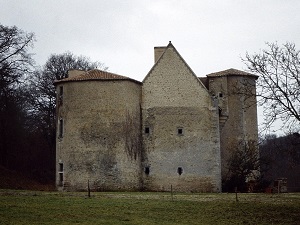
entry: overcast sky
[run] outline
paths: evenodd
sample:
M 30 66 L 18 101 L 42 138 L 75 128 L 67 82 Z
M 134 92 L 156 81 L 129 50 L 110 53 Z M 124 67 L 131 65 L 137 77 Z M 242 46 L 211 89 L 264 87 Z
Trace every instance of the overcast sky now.
M 300 49 L 300 0 L 177 0 L 50 0 L 0 0 L 0 23 L 7 26 L 15 25 L 27 32 L 35 32 L 37 41 L 33 50 L 37 64 L 42 66 L 52 53 L 62 53 L 69 51 L 77 55 L 84 55 L 95 61 L 100 61 L 109 67 L 109 71 L 142 81 L 153 65 L 154 57 L 153 51 L 154 46 L 165 46 L 171 41 L 184 59 L 198 76 L 204 76 L 210 73 L 232 68 L 243 70 L 246 69 L 240 58 L 247 52 L 254 53 L 266 47 L 265 42 L 277 42 L 281 44 L 288 42 L 295 42 L 296 48 Z
M 153 46 L 166 46 L 170 40 L 195 73 L 199 76 L 231 68 L 246 69 L 240 58 L 244 56 L 246 52 L 254 53 L 265 47 L 265 42 L 273 42 L 284 43 L 288 41 L 296 43 L 296 47 L 300 46 L 300 0 L 221 0 L 217 1 L 209 0 L 83 0 L 0 0 L 0 23 L 8 26 L 15 25 L 25 31 L 35 33 L 37 41 L 33 50 L 38 65 L 43 65 L 46 61 L 50 54 L 70 51 L 74 54 L 88 56 L 94 61 L 100 61 L 109 67 L 109 71 L 123 75 L 142 81 L 153 65 Z

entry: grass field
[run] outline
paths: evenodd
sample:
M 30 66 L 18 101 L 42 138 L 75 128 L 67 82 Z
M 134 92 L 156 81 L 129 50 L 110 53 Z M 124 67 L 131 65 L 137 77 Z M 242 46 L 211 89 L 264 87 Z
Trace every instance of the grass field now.
M 300 224 L 300 193 L 294 194 L 290 193 L 286 194 L 238 194 L 238 202 L 236 202 L 235 194 L 182 194 L 176 193 L 172 197 L 170 193 L 124 192 L 104 192 L 92 193 L 90 198 L 87 197 L 87 193 L 79 192 L 40 192 L 26 191 L 0 190 L 0 224 L 94 224 L 173 224 L 265 224 L 269 225 L 274 224 Z

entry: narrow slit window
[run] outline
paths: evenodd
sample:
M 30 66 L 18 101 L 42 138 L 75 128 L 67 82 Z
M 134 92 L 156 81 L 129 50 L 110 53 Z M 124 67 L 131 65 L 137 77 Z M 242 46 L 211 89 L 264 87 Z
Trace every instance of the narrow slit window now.
M 63 172 L 63 163 L 59 163 L 59 172 Z
M 64 94 L 64 88 L 65 87 L 61 86 L 59 88 L 59 97 L 62 97 Z
M 63 184 L 63 173 L 59 173 L 59 185 L 62 186 Z
M 60 86 L 59 89 L 59 103 L 62 104 L 63 102 L 63 86 Z
M 219 95 L 220 99 L 221 98 L 223 97 L 223 93 L 220 92 Z
M 63 136 L 63 119 L 60 119 L 59 122 L 59 137 L 62 138 Z

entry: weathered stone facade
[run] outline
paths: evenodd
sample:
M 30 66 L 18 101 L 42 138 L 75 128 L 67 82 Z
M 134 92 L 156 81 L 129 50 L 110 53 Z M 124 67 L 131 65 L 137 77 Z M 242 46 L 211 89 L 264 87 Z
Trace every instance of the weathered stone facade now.
M 256 93 L 255 83 L 257 76 L 237 70 L 231 69 L 207 75 L 209 88 L 210 93 L 218 99 L 219 113 L 220 135 L 221 158 L 222 172 L 222 179 L 226 180 L 229 175 L 228 172 L 227 163 L 233 150 L 238 146 L 240 142 L 257 142 L 258 137 L 257 116 Z
M 256 104 L 255 97 L 247 97 L 249 93 L 242 84 L 251 82 L 251 91 L 255 90 L 255 75 L 232 69 L 209 75 L 205 78 L 198 78 L 170 42 L 167 47 L 155 47 L 155 64 L 142 83 L 126 77 L 98 70 L 94 70 L 86 72 L 72 71 L 69 77 L 55 82 L 58 94 L 57 107 L 57 177 L 56 182 L 58 189 L 75 190 L 86 189 L 89 184 L 92 189 L 99 190 L 135 190 L 168 191 L 172 187 L 175 191 L 194 192 L 221 192 L 221 180 L 226 172 L 226 161 L 229 155 L 228 150 L 231 142 L 245 138 L 257 140 L 257 133 Z
M 134 82 L 130 80 L 84 80 L 73 82 L 67 82 L 69 78 L 58 83 L 58 94 L 63 87 L 63 93 L 58 102 L 58 116 L 57 163 L 58 174 L 63 172 L 63 178 L 64 186 L 70 189 L 85 189 L 89 181 L 92 188 L 100 190 L 115 190 L 124 189 L 135 190 L 139 189 L 140 181 L 140 157 L 139 149 L 133 149 L 131 154 L 126 145 L 130 141 L 135 141 L 135 139 L 140 139 L 140 118 L 141 86 L 139 82 Z M 135 122 L 130 124 L 129 119 Z M 59 170 L 62 165 L 63 167 L 62 171 Z
M 184 191 L 220 191 L 220 180 L 221 175 L 220 164 L 220 150 L 217 107 L 213 105 L 213 101 L 209 93 L 205 87 L 184 61 L 174 47 L 170 45 L 164 52 L 155 65 L 143 81 L 142 96 L 142 104 L 143 126 L 150 128 L 150 133 L 143 135 L 143 140 L 145 153 L 144 166 L 149 167 L 149 175 L 144 176 L 145 187 L 150 190 L 169 190 L 171 185 L 177 190 Z

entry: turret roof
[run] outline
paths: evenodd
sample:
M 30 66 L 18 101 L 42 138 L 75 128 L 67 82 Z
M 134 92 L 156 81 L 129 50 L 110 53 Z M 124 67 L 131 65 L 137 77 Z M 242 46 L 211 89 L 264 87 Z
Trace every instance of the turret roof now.
M 213 73 L 207 75 L 207 77 L 212 77 L 229 76 L 250 76 L 258 78 L 258 76 L 257 75 L 246 72 L 239 70 L 231 68 L 232 69 L 229 69 Z
M 54 83 L 68 82 L 75 81 L 83 81 L 102 80 L 127 80 L 135 82 L 140 83 L 140 82 L 131 78 L 124 76 L 97 69 L 92 69 L 94 70 L 86 71 L 78 75 L 55 81 Z

